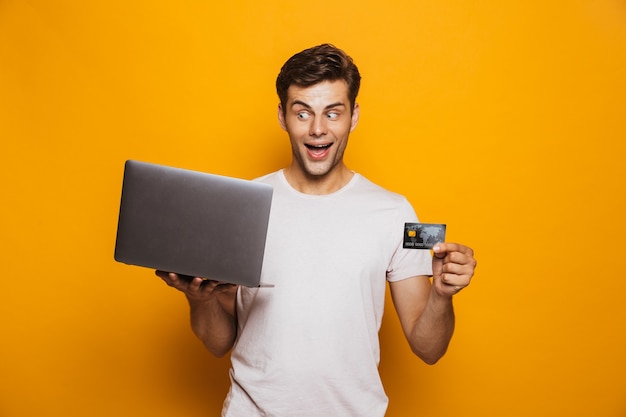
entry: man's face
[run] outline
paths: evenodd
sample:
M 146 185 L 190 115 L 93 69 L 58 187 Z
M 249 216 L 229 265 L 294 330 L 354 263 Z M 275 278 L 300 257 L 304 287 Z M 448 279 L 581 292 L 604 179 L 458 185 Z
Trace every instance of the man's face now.
M 289 86 L 288 97 L 285 110 L 279 105 L 279 120 L 282 127 L 289 135 L 295 162 L 292 166 L 299 169 L 309 178 L 320 178 L 332 173 L 338 167 L 343 164 L 343 156 L 350 132 L 356 127 L 359 115 L 359 108 L 357 104 L 351 112 L 347 83 L 341 80 L 331 82 L 327 81 L 308 87 Z

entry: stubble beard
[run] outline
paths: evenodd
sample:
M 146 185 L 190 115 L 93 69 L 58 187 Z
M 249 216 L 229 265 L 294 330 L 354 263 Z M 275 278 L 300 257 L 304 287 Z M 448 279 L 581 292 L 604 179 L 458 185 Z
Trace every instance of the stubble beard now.
M 312 161 L 307 158 L 306 151 L 304 151 L 304 156 L 299 152 L 297 148 L 293 148 L 293 157 L 303 175 L 308 179 L 314 181 L 320 181 L 328 177 L 332 172 L 336 170 L 343 160 L 343 152 L 333 155 L 332 158 L 326 159 L 322 161 Z

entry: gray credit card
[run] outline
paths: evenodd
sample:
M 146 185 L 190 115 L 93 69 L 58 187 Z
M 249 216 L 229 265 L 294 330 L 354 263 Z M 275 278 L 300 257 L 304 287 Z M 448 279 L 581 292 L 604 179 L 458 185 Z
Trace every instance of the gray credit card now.
M 403 248 L 412 249 L 432 249 L 434 245 L 445 241 L 446 225 L 444 224 L 422 223 L 405 223 L 404 230 L 404 235 Z

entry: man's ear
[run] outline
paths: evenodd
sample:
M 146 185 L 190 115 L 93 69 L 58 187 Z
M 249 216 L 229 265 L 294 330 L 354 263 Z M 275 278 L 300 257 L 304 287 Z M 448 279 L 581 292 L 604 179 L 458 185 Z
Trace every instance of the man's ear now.
M 358 103 L 355 103 L 354 107 L 352 111 L 350 132 L 352 132 L 356 127 L 358 123 L 360 112 L 360 107 Z
M 278 118 L 281 128 L 286 131 L 287 130 L 286 125 L 285 118 L 285 114 L 282 107 L 282 104 L 279 103 L 278 106 Z

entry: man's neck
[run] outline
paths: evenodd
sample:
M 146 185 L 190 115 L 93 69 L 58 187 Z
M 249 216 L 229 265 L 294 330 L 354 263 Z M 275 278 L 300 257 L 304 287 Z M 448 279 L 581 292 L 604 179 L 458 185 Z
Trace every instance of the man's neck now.
M 283 170 L 287 182 L 296 190 L 304 194 L 321 195 L 330 194 L 339 190 L 345 186 L 354 176 L 354 172 L 350 170 L 343 164 L 337 166 L 330 172 L 322 176 L 316 176 L 308 174 L 293 164 Z

